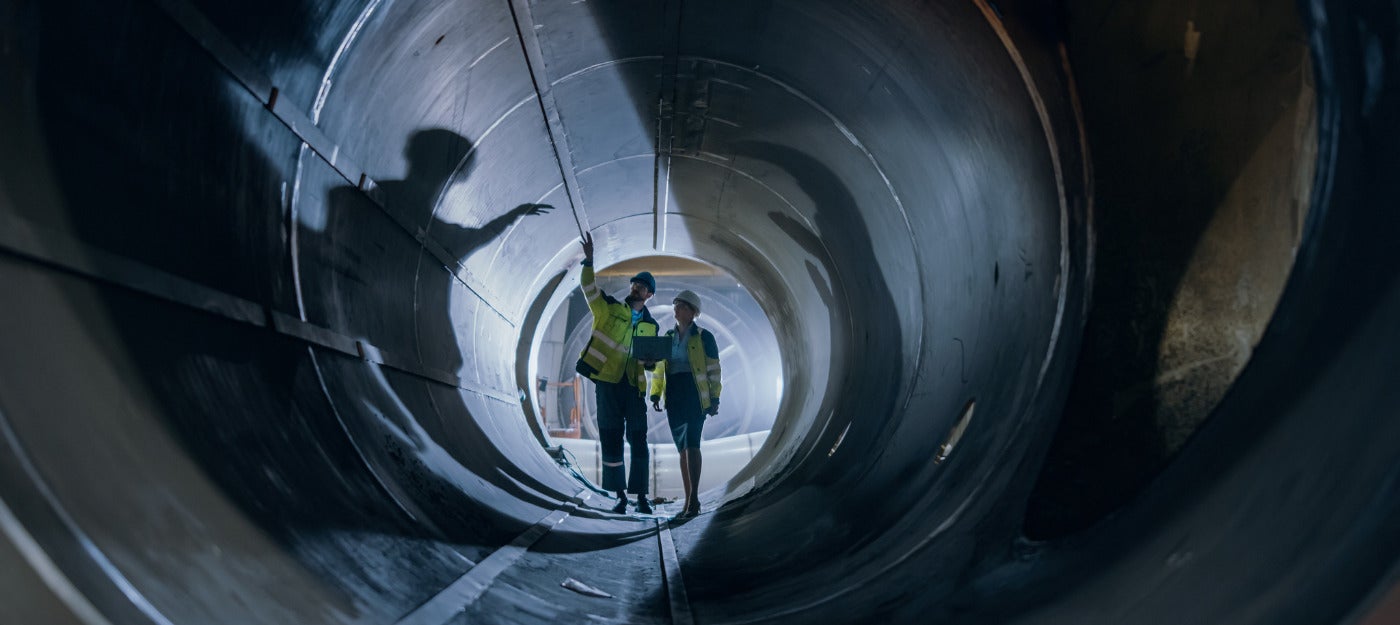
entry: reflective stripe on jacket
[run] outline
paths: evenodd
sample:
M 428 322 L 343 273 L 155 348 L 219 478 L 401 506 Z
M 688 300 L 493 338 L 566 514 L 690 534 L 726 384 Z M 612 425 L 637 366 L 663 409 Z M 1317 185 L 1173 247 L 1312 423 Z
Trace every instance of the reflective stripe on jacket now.
M 686 342 L 686 347 L 692 375 L 699 394 L 700 404 L 702 412 L 708 412 L 712 405 L 718 406 L 721 389 L 721 370 L 716 341 L 711 333 L 692 323 Z M 664 395 L 666 380 L 666 368 L 669 364 L 669 360 L 661 360 L 656 366 L 651 377 L 650 396 L 652 401 L 659 401 Z M 672 328 L 665 335 L 674 339 L 677 330 Z
M 633 336 L 654 336 L 658 334 L 659 326 L 645 306 L 641 310 L 642 315 L 636 326 L 632 326 L 632 308 L 602 292 L 596 284 L 592 265 L 585 264 L 582 271 L 581 288 L 593 317 L 592 334 L 581 355 L 576 366 L 578 372 L 596 381 L 615 383 L 625 378 L 641 392 L 646 386 L 645 372 L 640 364 L 629 356 Z

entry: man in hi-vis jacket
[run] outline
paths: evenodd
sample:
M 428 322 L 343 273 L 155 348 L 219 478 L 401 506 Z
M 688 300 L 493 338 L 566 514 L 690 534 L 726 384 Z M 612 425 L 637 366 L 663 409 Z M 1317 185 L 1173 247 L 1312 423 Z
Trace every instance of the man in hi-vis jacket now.
M 621 514 L 627 510 L 627 491 L 637 496 L 636 506 L 639 512 L 649 514 L 653 512 L 647 497 L 648 487 L 649 449 L 647 443 L 647 419 L 644 393 L 647 386 L 644 368 L 655 363 L 640 362 L 630 357 L 633 336 L 657 336 L 659 327 L 645 305 L 656 289 L 655 280 L 649 272 L 642 272 L 631 278 L 629 292 L 622 303 L 602 292 L 595 283 L 593 264 L 593 241 L 590 232 L 581 240 L 585 257 L 582 263 L 581 288 L 593 317 L 592 334 L 577 363 L 577 371 L 594 382 L 596 387 L 597 420 L 602 457 L 602 489 L 617 493 L 619 499 L 612 511 Z M 627 479 L 622 450 L 624 435 L 631 450 L 632 475 Z

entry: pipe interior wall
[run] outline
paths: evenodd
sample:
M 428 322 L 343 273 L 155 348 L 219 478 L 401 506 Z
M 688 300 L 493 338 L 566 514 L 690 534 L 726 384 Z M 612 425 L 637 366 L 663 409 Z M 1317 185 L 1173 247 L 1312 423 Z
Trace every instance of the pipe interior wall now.
M 0 556 L 42 575 L 63 608 L 39 594 L 22 608 L 136 623 L 552 622 L 593 617 L 631 622 L 893 621 L 1026 622 L 1335 622 L 1359 604 L 1396 557 L 1395 424 L 1376 420 L 1400 403 L 1383 378 L 1396 359 L 1394 260 L 1378 245 L 1396 232 L 1396 217 L 1370 208 L 1395 201 L 1396 75 L 1394 10 L 1322 2 L 1303 15 L 1318 77 L 1319 176 L 1296 269 L 1253 359 L 1206 427 L 1125 512 L 1068 541 L 1028 543 L 1020 525 L 1070 386 L 1090 298 L 1093 238 L 1087 154 L 1066 55 L 1037 3 L 663 2 L 305 1 L 227 6 L 201 0 L 19 1 L 0 6 L 0 217 L 0 282 L 11 295 L 0 309 L 0 498 L 13 515 Z M 543 297 L 553 307 L 577 287 L 580 232 L 594 234 L 600 266 L 663 253 L 707 260 L 748 287 L 778 333 L 786 389 L 776 425 L 754 462 L 686 524 L 615 515 L 544 453 L 521 405 L 520 354 Z M 976 415 L 947 462 L 932 459 L 971 398 Z M 615 595 L 608 603 L 560 587 L 573 576 Z M 1296 470 L 1298 453 L 1326 450 L 1317 473 Z
M 1271 318 L 1299 247 L 1307 214 L 1317 152 L 1315 90 L 1302 23 L 1293 3 L 1219 3 L 1202 12 L 1186 5 L 1142 3 L 1124 11 L 1100 2 L 1080 2 L 1069 8 L 1067 43 L 1077 72 L 1096 174 L 1096 295 L 1065 416 L 1033 498 L 1026 532 L 1038 538 L 1065 535 L 1089 526 L 1126 502 L 1157 474 L 1207 418 L 1248 363 Z

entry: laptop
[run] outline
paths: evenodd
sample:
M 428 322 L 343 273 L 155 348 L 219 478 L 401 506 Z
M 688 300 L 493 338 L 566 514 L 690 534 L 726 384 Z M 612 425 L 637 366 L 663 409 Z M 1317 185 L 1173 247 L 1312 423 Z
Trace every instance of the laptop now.
M 632 339 L 631 356 L 638 360 L 645 360 L 660 361 L 669 358 L 672 350 L 672 339 L 667 336 L 648 337 L 644 336 L 637 336 Z

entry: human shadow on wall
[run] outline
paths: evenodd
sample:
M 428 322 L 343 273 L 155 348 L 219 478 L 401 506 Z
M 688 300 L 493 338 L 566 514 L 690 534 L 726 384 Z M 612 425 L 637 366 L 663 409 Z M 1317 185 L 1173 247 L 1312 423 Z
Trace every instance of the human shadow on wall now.
M 789 215 L 772 212 L 768 217 L 819 264 L 829 279 L 824 281 L 809 260 L 807 269 L 818 293 L 824 298 L 834 335 L 832 343 L 838 347 L 843 343 L 853 365 L 844 369 L 842 378 L 832 381 L 832 388 L 842 391 L 861 389 L 860 393 L 842 392 L 823 398 L 835 412 L 817 444 L 823 454 L 840 442 L 833 459 L 847 450 L 877 459 L 890 432 L 886 426 L 892 420 L 904 347 L 894 297 L 879 265 L 872 237 L 859 204 L 837 174 L 819 160 L 792 147 L 766 142 L 739 142 L 734 147 L 734 156 L 762 161 L 782 168 L 812 201 L 816 211 L 811 216 L 815 233 Z M 825 483 L 834 483 L 851 470 L 859 470 L 875 463 L 835 462 L 822 466 L 845 465 L 840 470 L 825 469 L 810 478 Z
M 789 216 L 771 212 L 770 219 L 810 256 L 807 269 L 828 308 L 833 334 L 834 357 L 853 364 L 832 380 L 821 410 L 831 413 L 830 421 L 804 441 L 790 465 L 781 469 L 790 479 L 774 480 L 698 521 L 678 525 L 673 528 L 683 549 L 688 596 L 697 601 L 740 601 L 745 590 L 780 577 L 783 571 L 802 570 L 825 576 L 843 568 L 840 554 L 876 537 L 892 521 L 877 514 L 891 508 L 874 500 L 894 496 L 894 485 L 870 481 L 896 472 L 873 472 L 893 431 L 895 405 L 904 347 L 893 295 L 879 265 L 872 237 L 859 205 L 838 174 L 816 158 L 791 147 L 765 142 L 742 142 L 734 145 L 734 156 L 772 164 L 787 174 L 813 203 L 815 232 Z M 786 535 L 791 542 L 781 551 L 764 544 L 743 544 L 752 537 Z M 794 526 L 792 518 L 805 520 Z
M 275 537 L 315 566 L 353 566 L 356 560 L 340 561 L 342 532 L 375 537 L 387 554 L 418 551 L 417 538 L 439 541 L 474 563 L 510 540 L 569 495 L 517 466 L 482 426 L 492 419 L 512 417 L 512 405 L 479 396 L 470 406 L 462 388 L 401 369 L 417 369 L 438 377 L 462 375 L 462 339 L 453 323 L 452 295 L 472 297 L 400 224 L 429 223 L 424 231 L 454 259 L 465 259 L 490 244 L 522 218 L 549 214 L 549 206 L 522 203 L 476 228 L 448 222 L 433 213 L 444 187 L 469 167 L 470 142 L 449 130 L 428 130 L 413 134 L 407 143 L 408 175 L 379 184 L 382 208 L 355 186 L 341 185 L 328 190 L 322 228 L 299 231 L 298 253 L 308 320 L 382 349 L 390 366 L 277 337 L 275 348 L 257 348 L 259 340 L 213 332 L 183 333 L 150 359 L 149 370 L 174 369 L 165 397 L 171 402 L 172 425 L 198 457 L 212 459 L 204 468 Z M 413 575 L 438 575 L 456 565 L 440 546 L 428 549 L 441 563 L 420 561 Z M 265 415 L 284 414 L 287 419 L 268 428 Z M 262 401 L 269 388 L 283 400 Z M 230 419 L 226 413 L 245 413 L 246 419 Z M 244 364 L 230 370 L 230 359 Z M 210 423 L 226 425 L 212 432 Z
M 94 334 L 76 343 L 98 356 L 70 362 L 69 375 L 118 380 L 99 396 L 82 398 L 96 409 L 24 415 L 57 431 L 78 432 L 98 444 L 91 455 L 63 460 L 69 468 L 106 473 L 72 496 L 91 497 L 128 518 L 98 546 L 154 560 L 152 534 L 234 540 L 246 523 L 324 581 L 328 591 L 353 596 L 368 614 L 352 620 L 391 621 L 469 567 L 534 521 L 523 503 L 512 517 L 492 512 L 491 502 L 467 499 L 458 473 L 445 479 L 409 452 L 416 444 L 395 438 L 417 424 L 400 407 L 416 403 L 382 388 L 399 374 L 260 326 L 194 308 L 224 301 L 207 293 L 225 294 L 273 319 L 297 317 L 300 295 L 321 303 L 311 323 L 387 345 L 401 328 L 412 328 L 411 282 L 420 246 L 354 190 L 307 194 L 319 205 L 330 198 L 338 223 L 375 225 L 359 232 L 304 228 L 287 220 L 288 180 L 332 181 L 339 176 L 311 153 L 299 164 L 300 141 L 247 92 L 229 88 L 227 75 L 154 5 L 138 2 L 93 3 L 74 13 L 39 4 L 26 26 L 37 35 L 22 51 L 30 66 L 33 122 L 23 144 L 46 150 L 63 209 L 19 215 L 150 271 L 158 284 L 180 284 L 168 299 L 101 282 L 64 277 L 74 295 L 68 310 Z M 481 469 L 482 494 L 525 488 Z M 304 282 L 312 292 L 297 292 L 287 254 L 299 242 Z M 149 95 L 177 84 L 181 98 L 199 106 L 166 106 Z M 94 168 L 85 145 L 109 156 L 107 167 Z M 74 522 L 100 525 L 111 519 L 86 515 Z M 154 561 L 167 572 L 182 570 L 180 562 Z M 215 548 L 254 548 L 251 542 L 214 544 Z M 157 68 L 135 78 L 129 67 Z M 411 396 L 422 397 L 426 383 L 418 382 Z M 393 310 L 372 316 L 375 304 Z M 407 188 L 390 193 L 415 198 Z M 184 581 L 171 573 L 171 588 Z
M 396 580 L 391 592 L 404 594 L 405 606 L 419 600 L 417 588 L 441 588 L 462 571 L 462 557 L 474 564 L 514 538 L 575 491 L 563 492 L 517 466 L 482 425 L 516 415 L 514 405 L 479 396 L 468 406 L 467 392 L 455 385 L 275 335 L 222 333 L 179 327 L 151 352 L 144 371 L 171 370 L 163 382 L 173 427 L 211 475 L 268 533 L 314 570 L 358 584 L 365 544 L 387 555 L 373 561 Z M 298 252 L 308 319 L 384 350 L 385 360 L 435 375 L 471 375 L 463 369 L 463 339 L 453 322 L 452 295 L 472 297 L 401 224 L 428 223 L 424 231 L 454 259 L 465 259 L 489 245 L 520 219 L 547 215 L 550 207 L 523 203 L 475 228 L 443 220 L 433 212 L 444 187 L 469 169 L 470 142 L 451 131 L 429 130 L 414 134 L 407 143 L 408 173 L 403 179 L 380 182 L 380 206 L 355 186 L 341 185 L 327 191 L 323 228 L 299 231 Z M 623 542 L 641 538 L 625 534 L 614 539 Z M 269 425 L 269 414 L 282 419 Z
M 517 466 L 483 427 L 483 422 L 514 416 L 516 404 L 470 390 L 475 373 L 463 356 L 468 337 L 459 332 L 474 332 L 470 315 L 490 315 L 489 302 L 477 301 L 471 284 L 458 279 L 459 263 L 491 244 L 522 218 L 548 215 L 551 206 L 531 203 L 519 205 L 474 228 L 442 219 L 440 202 L 445 190 L 459 176 L 470 175 L 472 150 L 469 140 L 449 130 L 427 129 L 410 136 L 405 149 L 410 171 L 404 179 L 378 183 L 384 209 L 402 224 L 429 223 L 421 232 L 425 247 L 440 249 L 439 255 L 414 252 L 412 273 L 402 273 L 408 260 L 398 259 L 399 271 L 373 279 L 386 281 L 373 301 L 391 302 L 406 295 L 403 284 L 395 284 L 395 277 L 413 275 L 412 306 L 386 307 L 394 325 L 413 329 L 411 337 L 400 331 L 388 331 L 388 344 L 371 335 L 365 340 L 387 350 L 416 352 L 410 360 L 435 379 L 428 379 L 395 367 L 350 363 L 350 370 L 329 377 L 327 385 L 352 440 L 385 481 L 396 482 L 402 497 L 417 502 L 420 513 L 451 537 L 483 520 L 460 518 L 461 509 L 481 506 L 463 498 L 464 491 L 479 497 L 499 496 L 549 509 L 568 495 Z M 361 219 L 379 220 L 378 207 L 366 206 L 365 194 L 353 186 L 330 191 L 328 232 L 359 236 L 372 230 Z M 508 389 L 491 389 L 488 382 L 484 393 L 508 394 Z M 368 252 L 361 250 L 354 262 L 363 266 Z M 404 235 L 398 239 L 413 245 L 414 240 Z M 444 268 L 443 255 L 453 262 Z M 466 297 L 470 303 L 453 302 Z
M 100 454 L 64 460 L 65 465 L 108 474 L 74 496 L 104 498 L 129 521 L 99 544 L 146 558 L 149 533 L 167 518 L 170 538 L 211 526 L 210 541 L 247 521 L 294 559 L 374 613 L 360 620 L 393 620 L 392 610 L 421 602 L 420 590 L 436 591 L 538 518 L 538 505 L 555 507 L 550 490 L 513 470 L 480 427 L 491 415 L 468 415 L 461 392 L 307 343 L 288 334 L 199 309 L 209 291 L 234 297 L 252 309 L 295 319 L 304 295 L 311 323 L 413 356 L 413 284 L 421 254 L 419 243 L 303 145 L 253 95 L 231 87 L 226 73 L 153 4 L 140 2 L 87 3 L 75 13 L 37 2 L 22 24 L 34 37 L 17 49 L 26 125 L 22 146 L 32 149 L 34 169 L 5 167 L 4 183 L 25 182 L 36 198 L 46 164 L 62 205 L 34 202 L 16 217 L 64 233 L 91 248 L 198 286 L 172 290 L 174 302 L 120 286 L 56 274 L 73 292 L 70 309 L 93 337 L 67 336 L 99 356 L 70 362 L 69 374 L 120 381 L 90 401 L 96 410 L 24 414 L 24 420 L 98 440 Z M 418 223 L 430 223 L 429 203 L 452 172 L 434 168 L 437 159 L 457 166 L 470 144 L 464 139 L 430 132 L 422 149 L 425 165 L 384 189 L 393 207 L 420 211 Z M 461 258 L 479 250 L 511 224 L 541 210 L 517 207 L 477 228 L 432 225 Z M 292 183 L 307 191 L 299 202 L 327 205 L 326 222 L 313 229 L 288 219 Z M 200 499 L 170 486 L 208 480 L 222 496 Z M 452 275 L 436 269 L 432 289 L 445 302 Z M 185 107 L 149 96 L 176 87 Z M 107 166 L 94 168 L 88 147 L 109 156 Z M 457 345 L 451 332 L 424 336 L 424 340 Z M 445 475 L 428 463 L 470 467 Z M 494 512 L 498 493 L 511 514 Z M 439 456 L 421 456 L 436 439 Z M 103 517 L 83 517 L 74 522 L 103 524 Z M 445 315 L 443 308 L 422 311 L 424 317 Z M 444 370 L 456 366 L 450 358 L 433 365 Z M 170 474 L 168 467 L 187 468 L 189 476 Z M 137 77 L 129 67 L 157 68 Z M 511 417 L 509 405 L 493 413 Z

